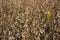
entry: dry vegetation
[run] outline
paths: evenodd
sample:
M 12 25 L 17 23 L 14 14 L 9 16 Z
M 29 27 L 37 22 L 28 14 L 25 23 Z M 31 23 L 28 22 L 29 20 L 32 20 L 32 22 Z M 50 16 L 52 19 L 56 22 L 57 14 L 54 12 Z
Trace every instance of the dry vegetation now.
M 0 0 L 0 40 L 60 40 L 60 0 Z

